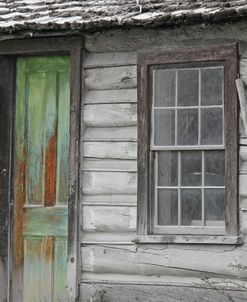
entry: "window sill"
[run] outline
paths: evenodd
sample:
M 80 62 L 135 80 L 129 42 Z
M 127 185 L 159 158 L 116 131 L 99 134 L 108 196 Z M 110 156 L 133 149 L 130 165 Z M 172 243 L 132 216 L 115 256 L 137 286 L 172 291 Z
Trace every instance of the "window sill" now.
M 141 235 L 136 237 L 137 238 L 133 241 L 137 244 L 209 244 L 216 245 L 220 244 L 225 245 L 240 245 L 244 242 L 242 242 L 242 238 L 239 236 L 216 236 L 208 235 L 210 236 L 204 235 L 205 236 L 199 235 L 145 235 Z

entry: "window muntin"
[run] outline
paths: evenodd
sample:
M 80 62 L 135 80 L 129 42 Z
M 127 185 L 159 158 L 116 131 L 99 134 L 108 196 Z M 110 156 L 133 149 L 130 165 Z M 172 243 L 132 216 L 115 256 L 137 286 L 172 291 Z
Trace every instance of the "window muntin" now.
M 153 173 L 154 177 L 153 200 L 153 234 L 176 233 L 225 234 L 224 214 L 225 204 L 225 174 L 224 109 L 224 66 L 215 66 L 177 68 L 165 69 L 165 66 L 152 66 L 151 70 L 152 78 L 152 91 L 151 148 L 154 158 Z

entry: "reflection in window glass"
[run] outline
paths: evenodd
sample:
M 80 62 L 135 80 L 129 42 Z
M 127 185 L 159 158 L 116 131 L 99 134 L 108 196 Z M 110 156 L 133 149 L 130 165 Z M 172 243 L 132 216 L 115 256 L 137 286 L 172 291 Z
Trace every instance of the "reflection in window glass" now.
M 154 106 L 157 107 L 168 107 L 175 106 L 175 91 L 176 75 L 176 71 L 174 70 L 154 70 Z
M 190 225 L 195 226 L 202 225 L 202 220 L 201 222 L 202 217 L 201 204 L 201 190 L 199 189 L 182 189 L 181 192 L 181 196 L 182 216 L 182 225 Z
M 202 128 L 201 135 L 201 144 L 206 145 L 221 145 L 223 137 L 222 134 L 223 128 L 222 130 L 223 124 L 223 112 L 221 108 L 215 108 L 211 109 L 202 109 L 201 118 L 202 122 L 201 123 L 201 130 Z
M 202 164 L 201 151 L 184 151 L 182 152 L 181 153 L 181 186 L 201 186 L 202 182 Z
M 198 143 L 198 109 L 181 109 L 183 110 L 178 110 L 178 134 L 177 139 L 178 145 L 197 145 Z
M 175 141 L 175 126 L 174 128 L 175 122 L 175 112 L 176 111 L 167 109 L 168 110 L 155 110 L 154 113 L 154 144 L 158 146 L 165 146 L 174 145 Z
M 178 221 L 178 194 L 176 189 L 159 189 L 158 192 L 158 224 L 161 225 L 177 225 Z
M 177 71 L 178 77 L 178 106 L 197 106 L 199 102 L 199 70 L 195 69 L 185 69 L 183 70 L 179 70 Z
M 225 213 L 224 208 L 225 210 L 225 190 L 223 189 L 206 189 L 205 192 L 205 213 L 206 223 L 207 225 L 207 221 L 224 221 Z
M 172 152 L 167 151 L 163 152 L 159 152 L 157 153 L 158 159 L 158 186 L 177 186 L 178 184 L 178 153 L 176 152 Z
M 205 185 L 208 186 L 224 186 L 225 182 L 225 152 L 223 151 L 218 151 L 214 150 L 216 151 L 205 151 Z
M 221 105 L 223 101 L 223 68 L 208 68 L 206 69 L 202 69 L 201 72 L 201 102 L 203 106 L 208 105 L 206 106 L 213 105 Z

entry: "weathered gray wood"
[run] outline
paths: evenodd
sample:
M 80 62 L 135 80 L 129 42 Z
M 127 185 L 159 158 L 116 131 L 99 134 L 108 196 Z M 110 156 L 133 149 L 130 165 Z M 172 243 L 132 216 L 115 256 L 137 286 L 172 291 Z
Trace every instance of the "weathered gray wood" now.
M 109 274 L 140 275 L 149 275 L 190 277 L 235 278 L 242 278 L 246 281 L 247 260 L 246 257 L 247 253 L 245 249 L 238 248 L 238 257 L 234 252 L 235 247 L 223 245 L 221 246 L 171 245 L 158 244 L 154 245 L 138 245 L 138 249 L 134 246 L 107 246 L 103 245 L 89 245 L 82 247 L 82 253 L 85 258 L 82 257 L 83 272 L 93 272 L 96 274 Z M 202 259 L 213 259 L 213 261 L 202 261 Z
M 112 194 L 108 195 L 104 194 L 106 195 L 83 195 L 82 198 L 82 205 L 113 205 L 132 206 L 136 206 L 137 202 L 137 197 L 136 195 L 124 194 Z
M 109 233 L 103 232 L 83 232 L 82 237 L 82 245 L 102 244 L 111 245 L 134 245 L 134 240 L 136 236 L 135 230 L 131 232 L 126 232 L 128 233 L 122 232 L 107 232 Z
M 239 173 L 242 174 L 247 174 L 247 146 L 240 146 L 239 151 Z
M 110 141 L 114 142 L 121 141 L 121 142 L 126 141 L 132 141 L 136 142 L 137 140 L 137 127 L 109 127 L 105 128 L 103 127 L 95 128 L 97 127 L 93 127 L 91 128 L 87 128 L 85 132 L 83 137 L 83 141 L 88 141 L 86 142 L 95 141 Z
M 240 196 L 247 196 L 247 175 L 245 174 L 240 174 L 239 177 L 239 192 Z
M 216 245 L 214 244 L 233 245 L 239 245 L 243 243 L 243 241 L 241 237 L 237 236 L 223 236 L 225 235 L 217 236 L 211 236 L 189 235 L 147 235 L 145 236 L 137 236 L 136 240 L 134 241 L 138 244 L 153 244 L 155 243 L 160 244 L 164 243 L 165 244 L 175 244 L 173 243 L 180 244 L 211 244 Z
M 14 92 L 12 90 L 15 78 L 14 71 L 14 65 L 12 60 L 6 58 L 0 57 L 0 76 L 1 80 L 0 85 L 0 100 L 1 98 L 0 107 L 0 302 L 7 302 L 8 290 L 8 262 L 10 259 L 10 255 L 8 254 L 9 232 L 10 221 L 9 219 L 10 184 L 9 180 L 11 168 L 10 164 L 11 154 L 11 142 L 12 104 Z
M 90 52 L 100 52 L 115 51 L 119 52 L 126 51 L 133 51 L 148 48 L 161 47 L 165 49 L 169 47 L 203 47 L 213 45 L 218 45 L 228 43 L 234 41 L 245 41 L 246 39 L 245 23 L 234 23 L 234 27 L 230 24 L 214 25 L 207 25 L 206 27 L 203 25 L 189 26 L 183 27 L 183 30 L 179 27 L 170 30 L 160 28 L 150 29 L 132 28 L 128 30 L 118 29 L 120 30 L 108 30 L 93 34 L 86 35 L 85 40 L 85 48 Z M 246 52 L 244 46 L 240 50 L 240 54 L 246 57 Z
M 122 302 L 138 301 L 159 302 L 163 301 L 168 302 L 200 302 L 204 301 L 211 302 L 241 302 L 246 301 L 246 297 L 247 293 L 246 289 L 239 288 L 239 290 L 233 289 L 231 290 L 218 288 L 215 283 L 205 278 L 205 283 L 209 283 L 209 288 L 190 287 L 190 288 L 172 285 L 168 286 L 159 286 L 143 285 L 117 284 L 111 283 L 107 284 L 81 283 L 81 291 L 82 295 L 81 300 L 83 302 L 89 301 L 96 302 L 100 301 L 115 302 L 115 301 Z
M 113 67 L 97 69 L 89 69 L 85 70 L 85 83 L 88 90 L 105 90 L 120 89 L 135 88 L 137 83 L 136 70 L 136 66 L 129 66 L 127 67 Z
M 136 194 L 137 178 L 137 174 L 133 172 L 83 172 L 83 185 L 82 190 L 84 194 L 93 194 L 93 195 L 97 194 L 101 195 L 106 194 L 129 194 L 131 195 Z
M 68 302 L 73 302 L 77 300 L 79 294 L 78 290 L 80 261 L 79 234 L 80 213 L 79 192 L 80 183 L 79 182 L 79 170 L 80 148 L 79 144 L 80 138 L 80 109 L 82 85 L 81 77 L 82 73 L 81 69 L 82 63 L 82 47 L 78 46 L 77 48 L 71 48 L 71 100 L 70 123 L 70 170 L 69 189 L 68 212 L 68 248 L 67 271 L 67 290 Z
M 112 90 L 92 91 L 87 91 L 86 96 L 85 94 L 85 99 L 84 103 L 86 104 L 103 103 L 133 103 L 137 102 L 137 91 L 134 87 L 134 89 L 126 89 Z
M 102 160 L 88 159 L 83 160 L 82 169 L 84 171 L 100 171 L 119 172 L 136 172 L 137 170 L 137 164 L 136 160 Z
M 137 157 L 137 144 L 133 142 L 84 142 L 83 147 L 84 158 L 85 157 L 98 158 L 119 159 L 136 159 Z
M 112 232 L 122 232 L 135 231 L 136 227 L 136 207 L 123 207 L 101 206 L 84 206 L 82 215 L 82 227 L 84 231 Z
M 91 53 L 87 54 L 86 58 L 83 63 L 84 68 L 93 68 L 108 67 L 123 66 L 136 65 L 136 59 L 137 61 L 136 52 L 107 52 L 105 53 Z
M 236 79 L 236 83 L 238 94 L 240 105 L 241 111 L 241 115 L 245 131 L 245 136 L 247 136 L 247 110 L 246 97 L 244 83 L 241 79 Z
M 137 126 L 137 104 L 106 104 L 102 105 L 96 104 L 98 105 L 84 105 L 84 122 L 86 126 L 91 127 L 111 127 L 120 126 L 118 127 L 125 126 Z

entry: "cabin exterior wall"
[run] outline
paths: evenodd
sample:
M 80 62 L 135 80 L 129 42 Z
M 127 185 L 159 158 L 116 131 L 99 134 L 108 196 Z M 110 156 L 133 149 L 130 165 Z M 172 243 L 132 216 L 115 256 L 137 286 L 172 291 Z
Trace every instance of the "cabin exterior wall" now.
M 247 137 L 244 131 L 240 114 L 239 137 L 239 221 L 240 234 L 243 239 L 243 244 L 239 246 L 232 245 L 202 244 L 134 244 L 136 234 L 137 168 L 137 79 L 136 66 L 137 50 L 159 47 L 165 48 L 194 47 L 205 47 L 215 44 L 234 42 L 239 42 L 239 66 L 241 78 L 247 83 L 247 37 L 246 22 L 233 25 L 194 26 L 172 29 L 135 29 L 109 30 L 85 35 L 85 51 L 83 55 L 83 70 L 84 86 L 82 104 L 82 112 L 81 163 L 82 168 L 81 187 L 81 258 L 82 264 L 81 287 L 81 302 L 146 301 L 152 302 L 163 301 L 169 302 L 182 301 L 247 301 Z

